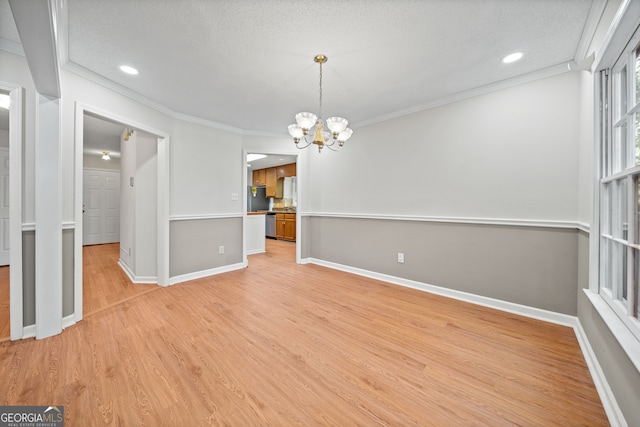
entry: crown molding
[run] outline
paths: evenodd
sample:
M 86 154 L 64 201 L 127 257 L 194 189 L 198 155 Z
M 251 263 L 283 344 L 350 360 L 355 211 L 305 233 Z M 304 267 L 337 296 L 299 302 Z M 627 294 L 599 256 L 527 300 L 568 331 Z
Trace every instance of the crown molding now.
M 0 38 L 0 50 L 1 50 L 21 56 L 25 57 L 25 54 L 21 44 L 17 42 L 8 39 Z
M 352 128 L 359 128 L 413 114 L 467 99 L 524 84 L 565 73 L 570 71 L 569 66 L 571 60 L 560 64 L 505 80 L 464 91 L 448 96 L 436 99 L 427 103 L 418 105 L 369 119 L 365 121 L 354 124 Z

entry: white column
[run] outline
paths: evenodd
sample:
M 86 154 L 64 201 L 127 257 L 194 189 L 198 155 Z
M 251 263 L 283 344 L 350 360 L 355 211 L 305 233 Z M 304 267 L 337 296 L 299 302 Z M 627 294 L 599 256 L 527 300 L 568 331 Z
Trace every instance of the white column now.
M 35 194 L 35 271 L 35 300 L 36 339 L 46 338 L 58 334 L 62 331 L 62 245 L 61 170 L 60 147 L 61 140 L 60 117 L 60 98 L 52 98 L 38 94 L 37 99 L 36 125 Z

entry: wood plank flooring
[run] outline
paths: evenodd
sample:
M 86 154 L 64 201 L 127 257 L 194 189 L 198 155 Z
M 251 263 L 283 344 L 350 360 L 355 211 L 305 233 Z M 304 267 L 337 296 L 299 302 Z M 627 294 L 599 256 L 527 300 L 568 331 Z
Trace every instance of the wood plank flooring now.
M 513 315 L 313 265 L 295 265 L 295 244 L 267 240 L 267 253 L 249 256 L 249 268 L 163 288 L 157 288 L 92 314 L 59 335 L 42 341 L 30 340 L 0 343 L 0 405 L 64 405 L 66 426 L 162 426 L 215 425 L 247 426 L 330 425 L 456 426 L 479 425 L 601 426 L 609 425 L 572 329 Z
M 118 265 L 119 255 L 119 243 L 93 245 L 83 246 L 83 317 L 87 316 L 152 290 L 157 289 L 157 285 L 141 284 L 133 284 L 127 275 Z

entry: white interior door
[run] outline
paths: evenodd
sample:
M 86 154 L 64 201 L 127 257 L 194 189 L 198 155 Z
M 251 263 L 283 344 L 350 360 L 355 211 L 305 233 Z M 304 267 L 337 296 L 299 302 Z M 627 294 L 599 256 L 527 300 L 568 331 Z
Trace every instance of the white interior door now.
M 83 169 L 83 245 L 89 245 L 109 243 L 115 243 L 120 241 L 120 172 L 94 169 Z
M 8 148 L 0 148 L 0 266 L 4 266 L 9 265 L 10 261 L 9 255 L 10 253 L 10 206 L 9 202 L 10 194 L 10 184 L 9 175 L 10 169 L 9 164 L 10 160 Z

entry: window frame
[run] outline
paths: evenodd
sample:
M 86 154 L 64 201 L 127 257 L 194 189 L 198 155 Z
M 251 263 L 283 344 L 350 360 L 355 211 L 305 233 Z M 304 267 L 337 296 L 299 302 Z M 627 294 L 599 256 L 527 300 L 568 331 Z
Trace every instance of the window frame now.
M 589 288 L 597 293 L 640 345 L 640 301 L 637 296 L 640 291 L 640 236 L 638 232 L 640 215 L 640 135 L 640 26 L 634 30 L 619 56 L 609 63 L 610 67 L 601 67 L 596 80 L 595 102 L 599 108 L 598 117 L 596 174 L 595 221 L 597 225 L 593 231 L 598 243 L 594 244 L 598 256 L 594 260 L 597 265 L 596 285 Z

